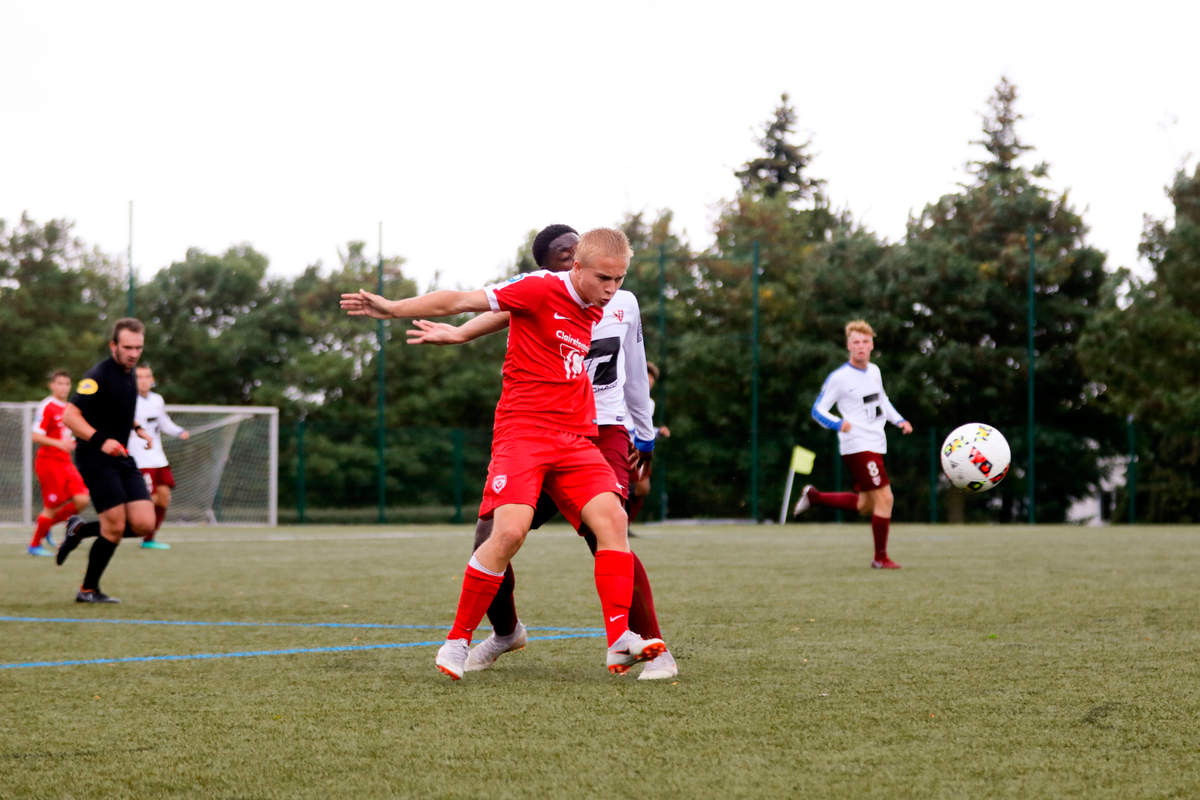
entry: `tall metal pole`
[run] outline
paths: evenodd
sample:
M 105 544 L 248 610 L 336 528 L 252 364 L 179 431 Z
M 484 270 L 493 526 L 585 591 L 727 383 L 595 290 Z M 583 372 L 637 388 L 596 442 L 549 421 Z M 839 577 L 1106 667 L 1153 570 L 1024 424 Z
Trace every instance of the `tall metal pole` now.
M 1133 415 L 1128 415 L 1127 420 L 1128 445 L 1129 449 L 1127 467 L 1126 486 L 1128 497 L 1128 520 L 1130 524 L 1136 523 L 1137 464 L 1136 439 L 1136 433 Z
M 658 365 L 661 371 L 665 366 L 666 360 L 666 310 L 665 303 L 666 277 L 665 273 L 666 261 L 665 245 L 660 245 L 658 256 L 658 351 Z M 658 476 L 660 521 L 665 521 L 668 513 L 667 469 L 662 454 L 655 458 L 654 474 Z M 659 389 L 659 399 L 656 409 L 659 413 L 659 421 L 665 421 L 667 410 L 667 383 L 663 383 Z
M 1027 240 L 1029 252 L 1029 263 L 1027 293 L 1027 430 L 1028 456 L 1027 474 L 1028 488 L 1028 523 L 1034 525 L 1036 520 L 1035 505 L 1035 409 L 1034 401 L 1035 393 L 1035 377 L 1036 357 L 1034 345 L 1035 307 L 1035 274 L 1036 264 L 1034 227 L 1031 222 L 1027 227 Z
M 758 505 L 759 467 L 759 286 L 760 251 L 758 241 L 754 240 L 752 248 L 752 292 L 753 296 L 752 329 L 751 432 L 750 512 L 755 524 L 759 521 Z
M 132 255 L 133 225 L 133 201 L 129 200 L 129 229 L 127 251 L 128 279 L 127 312 L 126 316 L 133 317 L 135 309 L 135 282 Z
M 386 471 L 385 464 L 386 442 L 385 405 L 385 329 L 383 320 L 377 320 L 377 495 L 377 522 L 382 523 L 386 522 Z M 379 246 L 377 264 L 377 293 L 382 295 L 384 291 L 384 269 L 382 253 L 382 222 L 379 222 Z

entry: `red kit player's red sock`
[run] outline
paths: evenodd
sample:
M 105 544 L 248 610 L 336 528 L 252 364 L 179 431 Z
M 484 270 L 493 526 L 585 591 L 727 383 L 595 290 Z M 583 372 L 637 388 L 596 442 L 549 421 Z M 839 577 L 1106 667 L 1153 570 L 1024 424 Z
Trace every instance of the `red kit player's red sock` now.
M 66 520 L 72 515 L 76 513 L 77 508 L 74 501 L 67 501 L 54 515 L 51 521 L 51 527 L 55 524 Z
M 812 488 L 808 494 L 810 501 L 815 505 L 830 507 L 850 511 L 857 511 L 858 495 L 853 492 L 822 492 Z
M 646 572 L 637 554 L 633 554 L 633 586 L 629 617 L 629 628 L 644 638 L 662 638 L 656 614 L 650 583 Z
M 30 547 L 36 548 L 41 545 L 46 535 L 51 528 L 53 523 L 51 518 L 39 514 L 36 520 L 36 524 L 35 531 L 30 542 Z
M 881 561 L 887 558 L 887 544 L 890 527 L 890 518 L 873 515 L 871 521 L 875 552 L 875 560 Z
M 630 625 L 629 614 L 633 591 L 634 558 L 632 553 L 613 550 L 598 550 L 595 557 L 594 568 L 595 583 L 601 603 L 605 624 L 608 645 L 611 646 Z
M 454 623 L 447 637 L 449 639 L 465 638 L 470 643 L 474 631 L 495 595 L 503 579 L 503 574 L 495 575 L 482 571 L 469 564 L 466 569 Z

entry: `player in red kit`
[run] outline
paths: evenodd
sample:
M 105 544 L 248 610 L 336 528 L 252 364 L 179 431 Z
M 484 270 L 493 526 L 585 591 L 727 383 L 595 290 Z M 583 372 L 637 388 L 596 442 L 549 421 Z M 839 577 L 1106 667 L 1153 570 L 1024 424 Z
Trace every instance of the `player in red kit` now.
M 505 570 L 528 534 L 539 493 L 545 488 L 567 520 L 576 528 L 585 523 L 597 537 L 594 579 L 603 611 L 608 648 L 607 665 L 611 672 L 624 673 L 636 662 L 652 659 L 667 649 L 661 638 L 642 638 L 627 628 L 633 585 L 633 559 L 627 541 L 627 521 L 615 475 L 600 451 L 587 437 L 597 436 L 592 388 L 584 362 L 590 345 L 592 326 L 602 318 L 602 310 L 623 283 L 632 253 L 624 233 L 611 229 L 596 229 L 581 237 L 570 272 L 539 271 L 518 276 L 507 283 L 472 292 L 440 291 L 395 302 L 365 291 L 342 295 L 341 306 L 348 314 L 379 319 L 433 317 L 492 310 L 510 312 L 509 342 L 503 370 L 503 390 L 495 415 L 492 455 L 479 516 L 495 520 L 492 535 L 475 551 L 466 569 L 454 624 L 436 657 L 437 668 L 457 681 L 463 674 L 473 633 L 500 586 Z
M 36 527 L 28 548 L 28 554 L 36 556 L 54 556 L 54 551 L 42 546 L 43 542 L 53 547 L 50 531 L 52 527 L 87 507 L 91 497 L 71 458 L 76 446 L 74 437 L 62 422 L 72 384 L 67 371 L 60 370 L 53 373 L 49 382 L 50 395 L 43 400 L 36 409 L 32 432 L 32 441 L 39 446 L 34 463 L 44 505 L 36 521 Z

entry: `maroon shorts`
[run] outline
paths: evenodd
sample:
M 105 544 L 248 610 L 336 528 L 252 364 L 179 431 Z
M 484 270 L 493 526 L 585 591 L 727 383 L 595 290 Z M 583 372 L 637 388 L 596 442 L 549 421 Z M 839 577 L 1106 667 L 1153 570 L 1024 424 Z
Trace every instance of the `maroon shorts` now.
M 44 507 L 51 509 L 58 507 L 75 496 L 89 494 L 86 486 L 76 466 L 68 460 L 35 459 L 35 467 Z
M 175 487 L 175 480 L 172 472 L 169 466 L 157 468 L 145 468 L 141 470 L 146 482 L 147 490 L 151 493 L 160 486 L 165 486 L 172 489 Z
M 630 485 L 632 478 L 629 460 L 631 441 L 627 429 L 622 425 L 603 425 L 598 428 L 598 436 L 592 440 L 596 444 L 617 477 L 618 492 L 623 500 L 628 499 L 630 492 Z
M 605 492 L 620 493 L 619 484 L 604 456 L 592 441 L 576 434 L 529 426 L 507 426 L 494 432 L 491 459 L 479 513 L 479 518 L 488 519 L 496 507 L 514 503 L 536 507 L 539 495 L 543 489 L 550 495 L 568 523 L 578 530 L 581 520 L 581 509 L 593 498 Z
M 855 491 L 864 492 L 880 489 L 890 484 L 884 465 L 882 454 L 866 451 L 850 454 L 844 454 L 842 458 L 853 479 Z

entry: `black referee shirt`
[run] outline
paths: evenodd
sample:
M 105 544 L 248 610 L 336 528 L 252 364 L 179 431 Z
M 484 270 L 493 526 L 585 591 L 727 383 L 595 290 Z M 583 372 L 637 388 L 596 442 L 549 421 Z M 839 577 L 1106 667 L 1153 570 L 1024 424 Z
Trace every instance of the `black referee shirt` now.
M 137 391 L 136 380 L 133 369 L 128 372 L 110 356 L 93 366 L 78 383 L 70 400 L 80 411 L 83 418 L 97 431 L 89 441 L 78 440 L 77 450 L 87 454 L 100 453 L 99 449 L 105 440 L 110 438 L 125 446 L 133 426 L 136 406 Z

